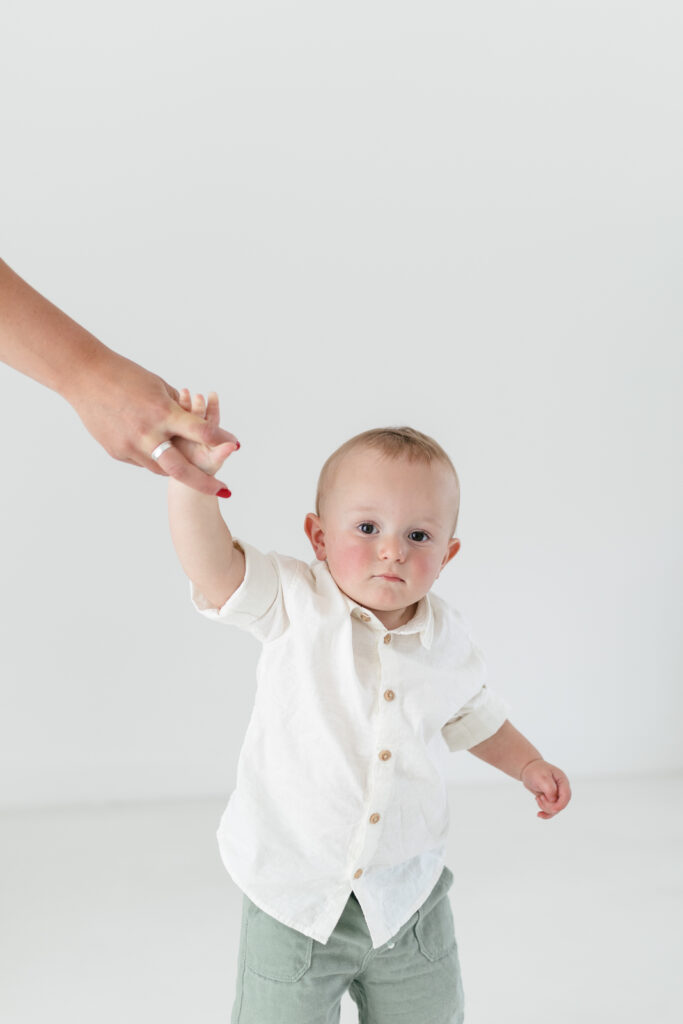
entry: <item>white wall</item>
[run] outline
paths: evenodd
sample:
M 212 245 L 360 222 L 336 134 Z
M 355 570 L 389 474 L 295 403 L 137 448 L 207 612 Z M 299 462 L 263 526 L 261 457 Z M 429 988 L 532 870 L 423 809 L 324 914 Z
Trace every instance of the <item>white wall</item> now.
M 224 471 L 234 495 L 224 507 L 234 532 L 259 545 L 310 558 L 301 527 L 323 458 L 348 435 L 373 425 L 408 423 L 435 435 L 451 453 L 462 477 L 461 551 L 438 588 L 464 611 L 489 659 L 491 682 L 512 704 L 514 721 L 571 774 L 681 771 L 681 553 L 680 406 L 682 151 L 681 7 L 673 0 L 451 4 L 346 4 L 123 1 L 105 11 L 82 0 L 24 0 L 6 6 L 1 57 L 2 257 L 102 340 L 183 387 L 220 391 L 224 423 L 244 444 Z M 193 612 L 168 539 L 163 481 L 107 459 L 61 398 L 0 366 L 4 432 L 0 517 L 0 802 L 11 803 L 228 793 L 251 706 L 256 648 L 247 637 L 211 626 Z M 490 779 L 493 770 L 463 754 L 450 760 L 454 779 Z

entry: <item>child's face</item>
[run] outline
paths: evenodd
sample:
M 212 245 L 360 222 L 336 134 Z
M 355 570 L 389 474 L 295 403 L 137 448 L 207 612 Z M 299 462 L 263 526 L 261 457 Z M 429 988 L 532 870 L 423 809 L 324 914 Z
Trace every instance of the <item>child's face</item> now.
M 320 516 L 309 514 L 306 518 L 305 529 L 318 559 L 326 560 L 332 576 L 341 590 L 353 600 L 372 611 L 389 630 L 408 622 L 414 613 L 416 604 L 429 590 L 443 567 L 458 551 L 461 543 L 451 536 L 456 511 L 457 495 L 455 480 L 448 467 L 437 461 L 429 463 L 390 458 L 372 449 L 358 448 L 345 455 L 335 469 L 321 501 Z

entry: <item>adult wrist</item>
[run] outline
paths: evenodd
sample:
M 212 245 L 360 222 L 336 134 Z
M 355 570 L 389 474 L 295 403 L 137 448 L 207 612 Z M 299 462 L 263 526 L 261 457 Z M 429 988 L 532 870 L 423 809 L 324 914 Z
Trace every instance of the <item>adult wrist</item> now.
M 111 380 L 113 364 L 121 357 L 95 337 L 83 329 L 83 335 L 76 340 L 64 363 L 55 369 L 57 375 L 54 390 L 62 396 L 66 401 L 75 406 L 86 391 L 90 391 L 97 380 Z

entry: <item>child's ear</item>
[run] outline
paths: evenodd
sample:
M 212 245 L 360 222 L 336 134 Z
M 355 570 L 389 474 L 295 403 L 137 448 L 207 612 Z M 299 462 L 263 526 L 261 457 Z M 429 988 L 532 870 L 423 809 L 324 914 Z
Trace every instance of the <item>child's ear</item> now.
M 460 540 L 456 538 L 452 538 L 448 543 L 447 551 L 442 561 L 440 571 L 447 565 L 458 552 L 461 546 Z
M 317 559 L 321 561 L 325 561 L 326 555 L 324 537 L 324 531 L 319 516 L 310 512 L 305 518 L 304 529 L 307 536 L 312 546 Z

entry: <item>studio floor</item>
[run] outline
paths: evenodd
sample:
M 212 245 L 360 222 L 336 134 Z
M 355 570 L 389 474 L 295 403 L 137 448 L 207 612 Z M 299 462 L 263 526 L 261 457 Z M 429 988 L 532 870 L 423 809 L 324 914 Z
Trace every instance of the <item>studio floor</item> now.
M 683 778 L 579 780 L 570 807 L 554 821 L 538 821 L 533 799 L 515 782 L 451 789 L 451 825 L 447 862 L 456 877 L 450 892 L 465 987 L 467 1024 L 680 1024 L 683 991 Z M 214 835 L 225 800 L 207 800 L 22 809 L 0 812 L 0 1021 L 14 1024 L 228 1024 L 234 992 L 242 895 L 221 866 Z M 357 1022 L 357 1009 L 347 994 L 342 1001 L 340 1024 Z

